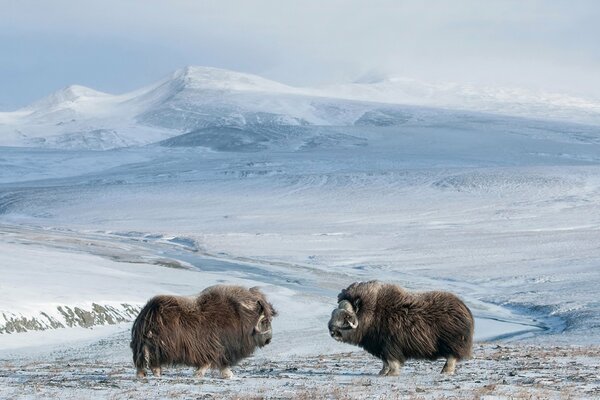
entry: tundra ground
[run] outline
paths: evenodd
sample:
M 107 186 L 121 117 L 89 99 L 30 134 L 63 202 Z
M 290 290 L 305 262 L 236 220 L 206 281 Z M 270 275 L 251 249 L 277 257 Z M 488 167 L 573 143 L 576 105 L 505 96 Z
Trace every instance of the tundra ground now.
M 460 363 L 455 375 L 450 376 L 439 374 L 444 361 L 408 361 L 399 377 L 387 378 L 378 377 L 381 362 L 362 351 L 348 346 L 349 352 L 326 355 L 287 356 L 269 359 L 258 353 L 234 368 L 235 379 L 223 380 L 211 372 L 203 379 L 195 378 L 192 367 L 165 368 L 162 378 L 136 379 L 134 367 L 129 359 L 128 336 L 125 330 L 108 338 L 46 354 L 34 353 L 25 357 L 5 354 L 0 357 L 0 398 L 9 399 L 43 398 L 48 399 L 78 399 L 91 398 L 114 399 L 315 399 L 319 398 L 336 399 L 372 398 L 377 399 L 440 399 L 444 398 L 467 399 L 493 398 L 530 399 L 591 399 L 600 397 L 600 346 L 578 347 L 507 343 L 479 343 L 475 345 L 473 359 Z

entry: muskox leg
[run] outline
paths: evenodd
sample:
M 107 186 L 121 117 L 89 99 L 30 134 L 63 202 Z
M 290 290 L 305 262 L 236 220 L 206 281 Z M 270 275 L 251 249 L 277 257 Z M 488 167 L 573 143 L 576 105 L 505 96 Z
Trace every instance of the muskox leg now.
M 402 362 L 395 360 L 389 360 L 387 361 L 389 368 L 389 369 L 385 376 L 396 376 L 400 375 L 400 370 L 402 366 Z
M 387 375 L 390 369 L 388 362 L 385 360 L 383 360 L 383 366 L 379 373 L 379 375 L 383 376 Z
M 457 359 L 453 356 L 448 356 L 441 373 L 454 374 L 455 370 L 456 363 Z
M 200 378 L 204 377 L 206 373 L 209 368 L 209 365 L 205 365 L 197 368 L 196 373 L 195 372 L 196 377 Z
M 147 374 L 146 373 L 145 369 L 149 364 L 150 356 L 150 352 L 147 345 L 143 345 L 142 348 L 143 360 L 138 359 L 136 360 L 136 364 L 137 368 L 136 373 L 137 378 L 145 378 Z
M 224 367 L 220 369 L 220 372 L 221 378 L 225 379 L 229 379 L 233 377 L 233 374 L 230 368 L 228 367 Z

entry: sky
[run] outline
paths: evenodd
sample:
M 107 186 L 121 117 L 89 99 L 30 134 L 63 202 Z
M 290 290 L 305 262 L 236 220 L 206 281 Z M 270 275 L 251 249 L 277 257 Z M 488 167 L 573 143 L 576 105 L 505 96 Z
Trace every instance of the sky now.
M 353 81 L 365 75 L 398 76 L 429 82 L 449 82 L 491 86 L 514 87 L 600 98 L 600 0 L 422 0 L 418 1 L 288 0 L 216 1 L 184 0 L 87 0 L 0 0 L 0 110 L 16 109 L 73 83 L 112 93 L 122 93 L 150 84 L 187 65 L 209 66 L 251 73 L 296 86 L 312 86 Z

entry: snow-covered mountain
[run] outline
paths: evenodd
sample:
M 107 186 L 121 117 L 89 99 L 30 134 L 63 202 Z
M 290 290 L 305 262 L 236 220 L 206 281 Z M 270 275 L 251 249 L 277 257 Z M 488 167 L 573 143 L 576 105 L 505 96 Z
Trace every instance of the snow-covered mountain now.
M 196 136 L 218 131 L 237 135 L 231 140 L 238 141 L 240 128 L 247 135 L 264 136 L 266 130 L 270 139 L 302 135 L 316 136 L 310 127 L 354 126 L 394 126 L 416 121 L 430 121 L 473 119 L 474 115 L 463 110 L 600 125 L 600 103 L 572 97 L 529 92 L 523 90 L 482 88 L 454 85 L 434 85 L 398 78 L 368 79 L 349 84 L 316 88 L 296 88 L 253 75 L 206 67 L 186 67 L 157 83 L 126 94 L 113 95 L 74 85 L 60 90 L 20 110 L 0 113 L 0 145 L 65 148 L 104 149 L 148 144 L 195 132 Z M 193 142 L 203 145 L 205 139 Z M 166 143 L 182 143 L 176 140 Z
M 385 103 L 421 105 L 432 107 L 438 107 L 551 120 L 557 120 L 590 124 L 600 125 L 600 99 L 587 99 L 569 95 L 511 87 L 499 87 L 467 85 L 454 83 L 428 83 L 412 79 L 391 76 L 360 79 L 353 83 L 332 86 L 325 88 L 332 96 L 363 101 L 375 101 Z
M 19 146 L 101 149 L 147 144 L 203 128 L 216 127 L 330 125 L 346 125 L 361 116 L 356 102 L 335 101 L 308 94 L 305 90 L 290 87 L 252 75 L 210 68 L 188 67 L 174 73 L 169 77 L 153 85 L 122 95 L 110 95 L 79 86 L 67 87 L 29 106 L 14 112 L 0 113 L 0 145 Z

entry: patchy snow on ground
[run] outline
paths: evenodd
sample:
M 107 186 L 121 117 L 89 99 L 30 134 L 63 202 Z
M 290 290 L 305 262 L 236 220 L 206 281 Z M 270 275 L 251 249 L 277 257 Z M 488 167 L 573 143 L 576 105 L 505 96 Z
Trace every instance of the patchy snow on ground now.
M 224 380 L 211 373 L 201 379 L 195 378 L 193 368 L 166 368 L 160 378 L 149 377 L 142 380 L 134 378 L 125 333 L 109 335 L 102 339 L 63 347 L 59 350 L 46 350 L 31 355 L 21 352 L 19 357 L 2 356 L 0 360 L 0 396 L 7 399 L 18 398 L 72 399 L 93 398 L 122 399 L 160 399 L 165 398 L 188 399 L 353 399 L 357 398 L 380 399 L 592 399 L 600 397 L 600 347 L 590 347 L 480 343 L 475 345 L 473 359 L 460 364 L 455 375 L 449 376 L 440 374 L 443 362 L 408 361 L 398 378 L 381 378 L 377 374 L 381 366 L 380 361 L 363 352 L 347 351 L 321 355 L 292 355 L 260 351 L 234 369 L 235 379 Z

